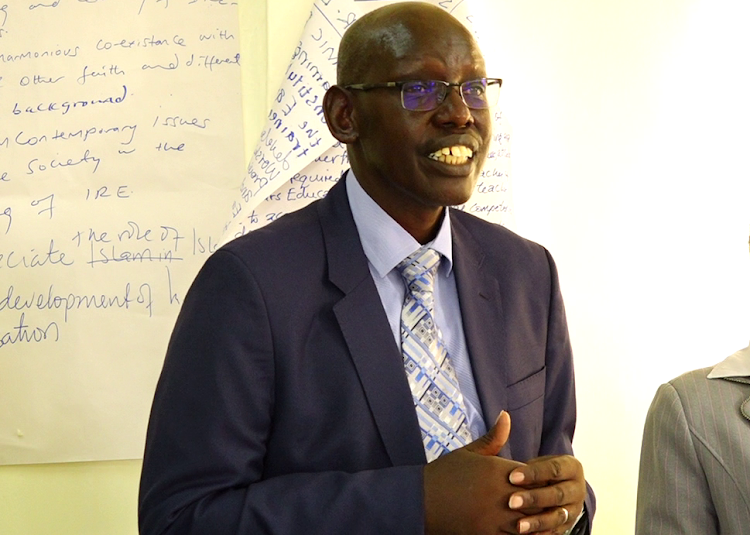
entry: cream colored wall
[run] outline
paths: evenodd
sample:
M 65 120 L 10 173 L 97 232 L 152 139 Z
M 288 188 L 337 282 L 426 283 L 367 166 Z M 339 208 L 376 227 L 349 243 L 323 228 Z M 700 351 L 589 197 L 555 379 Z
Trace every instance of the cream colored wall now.
M 497 29 L 484 47 L 494 76 L 504 77 L 504 108 L 514 129 L 512 156 L 515 209 L 518 232 L 549 247 L 558 264 L 576 360 L 579 419 L 574 447 L 599 498 L 595 532 L 616 535 L 633 533 L 639 450 L 645 413 L 658 385 L 687 370 L 712 364 L 747 344 L 750 333 L 750 258 L 746 249 L 750 219 L 750 166 L 748 159 L 750 108 L 746 94 L 748 75 L 743 67 L 750 40 L 745 29 L 750 11 L 746 2 L 725 0 L 502 0 L 485 0 L 483 19 Z
M 240 40 L 242 64 L 241 77 L 243 100 L 243 124 L 248 125 L 245 131 L 245 147 L 246 161 L 249 161 L 249 156 L 255 148 L 267 112 L 268 96 L 271 90 L 268 75 L 269 50 L 268 41 L 268 9 L 266 0 L 247 0 L 239 3 L 239 8 L 241 35 Z M 309 7 L 304 10 L 309 12 Z
M 75 463 L 0 467 L 0 533 L 5 535 L 137 535 L 137 489 L 141 463 L 137 461 Z
M 580 424 L 574 446 L 599 499 L 595 533 L 632 534 L 641 429 L 647 408 L 658 384 L 688 369 L 712 364 L 746 343 L 750 335 L 748 234 L 750 179 L 746 155 L 750 140 L 750 109 L 745 94 L 744 53 L 750 47 L 743 28 L 749 18 L 743 1 L 717 0 L 502 0 L 473 1 L 493 30 L 483 42 L 491 74 L 505 78 L 502 105 L 514 128 L 512 160 L 517 231 L 548 246 L 558 262 L 576 356 Z M 7 535 L 135 535 L 139 461 L 38 466 L 0 467 L 0 533 Z M 243 24 L 254 37 L 243 42 L 243 57 L 256 80 L 243 79 L 249 152 L 253 149 L 269 101 L 273 98 L 313 0 L 243 1 Z

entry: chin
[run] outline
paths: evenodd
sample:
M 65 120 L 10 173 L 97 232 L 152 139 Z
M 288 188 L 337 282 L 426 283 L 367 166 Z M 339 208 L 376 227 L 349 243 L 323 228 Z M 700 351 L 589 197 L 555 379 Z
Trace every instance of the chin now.
M 473 189 L 469 192 L 453 192 L 442 195 L 437 200 L 437 204 L 441 206 L 459 206 L 464 204 L 470 200 Z
M 476 184 L 476 179 L 473 177 L 467 177 L 466 179 L 461 181 L 461 184 L 453 184 L 454 187 L 445 189 L 440 195 L 443 206 L 456 206 L 464 204 L 469 201 L 474 192 Z

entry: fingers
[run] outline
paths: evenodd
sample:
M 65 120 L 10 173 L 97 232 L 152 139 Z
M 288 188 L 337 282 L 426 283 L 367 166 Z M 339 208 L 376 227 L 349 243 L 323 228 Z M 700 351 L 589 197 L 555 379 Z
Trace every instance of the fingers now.
M 557 507 L 536 515 L 527 517 L 518 521 L 517 528 L 519 533 L 545 533 L 562 534 L 572 527 L 578 515 L 573 515 L 566 507 Z
M 512 494 L 509 501 L 509 507 L 514 510 L 545 509 L 563 506 L 567 506 L 569 514 L 577 507 L 581 506 L 585 497 L 585 486 L 582 491 L 577 481 L 566 481 L 546 487 L 519 491 Z
M 516 485 L 527 487 L 533 487 L 568 480 L 579 480 L 582 484 L 584 480 L 582 464 L 574 457 L 569 455 L 564 455 L 560 456 L 550 456 L 542 457 L 530 460 L 525 466 L 513 471 L 510 476 L 510 482 Z
M 539 535 L 562 534 L 573 525 L 582 511 L 586 490 L 582 467 L 576 459 L 569 455 L 541 457 L 529 461 L 530 466 L 496 456 L 509 439 L 511 423 L 509 414 L 503 411 L 486 434 L 464 447 L 448 453 L 424 466 L 423 476 L 425 519 L 425 533 L 534 533 Z
M 510 483 L 509 476 L 521 463 L 496 456 L 508 439 L 510 431 L 510 415 L 503 411 L 490 430 L 483 436 L 464 447 L 450 452 L 427 464 L 423 470 L 425 533 L 429 535 L 451 533 L 517 533 L 518 522 L 527 516 L 541 511 L 526 510 L 513 512 L 507 505 L 512 493 L 520 489 Z
M 510 415 L 505 411 L 501 411 L 495 423 L 487 433 L 464 447 L 466 450 L 483 455 L 494 456 L 498 454 L 509 438 L 511 425 Z
M 583 509 L 583 504 L 586 494 L 586 489 L 582 466 L 573 456 L 548 456 L 530 460 L 529 464 L 514 469 L 509 476 L 509 480 L 514 484 L 525 488 L 511 494 L 508 506 L 513 510 L 524 512 L 528 515 L 518 521 L 518 533 L 563 533 L 572 526 Z

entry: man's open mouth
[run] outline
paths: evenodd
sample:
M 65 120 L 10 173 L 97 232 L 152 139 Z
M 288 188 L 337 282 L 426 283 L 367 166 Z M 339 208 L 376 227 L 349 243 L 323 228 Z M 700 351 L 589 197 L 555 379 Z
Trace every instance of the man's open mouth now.
M 452 165 L 459 165 L 467 163 L 473 156 L 473 151 L 469 147 L 462 145 L 456 145 L 448 147 L 444 147 L 428 155 L 429 158 L 433 160 Z

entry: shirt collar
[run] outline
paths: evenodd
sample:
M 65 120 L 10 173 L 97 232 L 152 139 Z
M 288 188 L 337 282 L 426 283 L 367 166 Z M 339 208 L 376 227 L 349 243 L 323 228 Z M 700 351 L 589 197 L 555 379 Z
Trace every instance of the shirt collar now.
M 352 170 L 349 170 L 345 178 L 349 203 L 365 254 L 379 277 L 383 278 L 405 258 L 421 247 L 420 243 L 416 240 L 381 208 L 361 187 Z M 439 269 L 442 274 L 448 275 L 452 268 L 452 245 L 450 219 L 447 207 L 441 226 L 434 240 L 428 244 L 444 257 Z
M 736 352 L 714 367 L 707 377 L 710 379 L 734 377 L 750 377 L 750 346 Z

